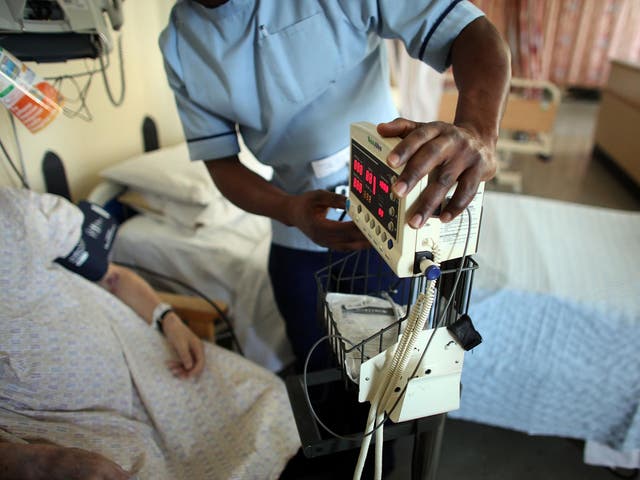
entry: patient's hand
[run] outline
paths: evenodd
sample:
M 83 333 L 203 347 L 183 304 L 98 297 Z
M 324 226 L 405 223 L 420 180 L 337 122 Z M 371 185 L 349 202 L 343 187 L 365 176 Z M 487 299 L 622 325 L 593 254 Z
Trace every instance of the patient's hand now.
M 17 479 L 78 480 L 126 480 L 132 478 L 133 474 L 124 470 L 117 464 L 97 453 L 81 449 L 42 444 L 14 444 L 0 443 L 0 449 L 2 460 L 0 464 L 0 471 L 6 479 Z
M 171 312 L 165 316 L 162 322 L 163 331 L 169 343 L 175 351 L 179 360 L 169 362 L 169 368 L 173 375 L 180 378 L 191 378 L 199 376 L 203 369 L 205 363 L 204 350 L 202 342 L 182 321 L 175 313 Z

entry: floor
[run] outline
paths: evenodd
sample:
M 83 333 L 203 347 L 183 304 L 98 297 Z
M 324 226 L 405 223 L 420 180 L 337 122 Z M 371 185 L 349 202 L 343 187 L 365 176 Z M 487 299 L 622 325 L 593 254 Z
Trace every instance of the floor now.
M 457 420 L 448 419 L 446 424 L 438 473 L 438 480 L 614 480 L 618 478 L 640 478 L 632 472 L 612 472 L 605 468 L 589 466 L 582 462 L 582 443 L 574 440 L 550 437 L 532 436 L 508 430 Z M 569 98 L 564 100 L 558 113 L 554 134 L 553 155 L 547 162 L 532 155 L 513 155 L 508 169 L 522 173 L 522 194 L 611 208 L 640 211 L 640 195 L 638 189 L 631 187 L 603 161 L 592 157 L 592 141 L 598 106 L 598 102 Z M 399 440 L 396 450 L 397 466 L 387 480 L 403 480 L 411 478 L 409 465 L 411 440 Z M 508 187 L 489 182 L 487 189 L 509 191 Z
M 604 207 L 628 210 L 640 210 L 640 194 L 637 188 L 630 187 L 607 163 L 592 156 L 593 134 L 597 121 L 598 102 L 568 98 L 562 102 L 557 116 L 553 139 L 553 151 L 551 159 L 544 161 L 534 155 L 512 154 L 508 169 L 521 173 L 523 194 Z M 509 191 L 509 187 L 489 182 L 487 189 L 504 190 Z

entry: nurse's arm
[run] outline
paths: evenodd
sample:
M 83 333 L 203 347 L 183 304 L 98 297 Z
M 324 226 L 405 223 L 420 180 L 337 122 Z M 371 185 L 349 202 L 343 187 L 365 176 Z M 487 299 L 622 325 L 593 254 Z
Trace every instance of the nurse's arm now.
M 212 179 L 222 194 L 238 207 L 248 212 L 274 219 L 285 225 L 298 228 L 313 241 L 318 244 L 342 251 L 367 248 L 369 245 L 366 239 L 352 222 L 338 222 L 325 219 L 329 208 L 345 208 L 345 197 L 325 190 L 316 190 L 297 195 L 288 194 L 243 165 L 236 156 L 210 160 L 205 162 Z
M 392 166 L 407 165 L 393 188 L 397 196 L 405 196 L 423 176 L 431 174 L 429 185 L 415 203 L 408 223 L 415 228 L 421 227 L 440 205 L 448 191 L 457 183 L 455 192 L 440 216 L 442 221 L 449 221 L 463 211 L 473 199 L 480 182 L 488 180 L 494 176 L 496 171 L 496 154 L 495 150 L 500 122 L 504 109 L 510 81 L 510 55 L 507 45 L 493 26 L 486 18 L 480 17 L 466 26 L 454 41 L 451 50 L 451 56 L 454 78 L 459 91 L 459 96 L 453 125 L 442 122 L 421 123 L 400 119 L 377 126 L 379 133 L 384 136 L 399 136 L 403 139 L 390 154 L 387 161 Z

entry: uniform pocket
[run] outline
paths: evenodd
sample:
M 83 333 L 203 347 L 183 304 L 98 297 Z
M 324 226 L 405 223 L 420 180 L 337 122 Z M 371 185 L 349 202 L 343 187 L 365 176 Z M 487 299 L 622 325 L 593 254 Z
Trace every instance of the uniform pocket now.
M 318 95 L 336 80 L 338 73 L 341 69 L 339 52 L 330 26 L 325 16 L 320 12 L 274 32 L 270 32 L 268 26 L 260 26 L 260 58 L 264 83 L 268 94 L 279 94 L 291 102 L 298 103 Z

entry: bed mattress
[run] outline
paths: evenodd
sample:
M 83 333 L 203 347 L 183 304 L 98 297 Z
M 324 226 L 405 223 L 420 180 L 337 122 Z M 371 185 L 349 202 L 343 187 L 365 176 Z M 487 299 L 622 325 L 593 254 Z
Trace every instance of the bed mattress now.
M 631 452 L 640 448 L 640 259 L 640 213 L 609 210 L 523 196 L 487 192 L 485 201 L 477 260 L 480 265 L 475 278 L 470 315 L 485 341 L 465 357 L 461 408 L 450 416 L 538 434 L 578 438 L 601 443 L 621 452 Z

